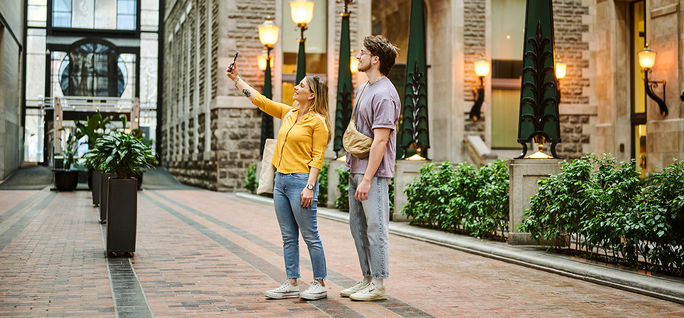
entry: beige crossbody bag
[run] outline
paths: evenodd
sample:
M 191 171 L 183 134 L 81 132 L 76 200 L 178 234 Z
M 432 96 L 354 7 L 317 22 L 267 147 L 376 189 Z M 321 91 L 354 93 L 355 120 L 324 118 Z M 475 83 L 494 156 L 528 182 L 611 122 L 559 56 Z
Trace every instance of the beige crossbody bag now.
M 346 152 L 351 154 L 359 159 L 363 159 L 369 157 L 370 148 L 373 141 L 373 138 L 366 136 L 357 130 L 355 122 L 355 111 L 359 100 L 368 83 L 362 88 L 362 90 L 353 106 L 352 116 L 343 136 L 343 146 Z
M 275 168 L 272 163 L 273 158 L 277 141 L 276 139 L 267 138 L 265 142 L 263 155 L 260 167 L 258 187 L 256 191 L 257 194 L 268 193 L 273 193 L 274 186 L 274 182 Z M 293 108 L 282 118 L 281 123 L 293 112 Z

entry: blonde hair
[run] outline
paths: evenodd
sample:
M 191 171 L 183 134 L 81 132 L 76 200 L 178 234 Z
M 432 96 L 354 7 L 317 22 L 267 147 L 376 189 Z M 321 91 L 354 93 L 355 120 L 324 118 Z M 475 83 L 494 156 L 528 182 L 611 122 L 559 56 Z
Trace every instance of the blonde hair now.
M 327 85 L 317 76 L 308 75 L 305 78 L 309 87 L 309 89 L 314 95 L 314 99 L 310 107 L 309 106 L 309 111 L 312 111 L 324 117 L 325 124 L 327 128 L 328 132 L 328 143 L 332 138 L 333 130 L 332 130 L 330 118 L 329 114 L 328 99 L 328 92 Z

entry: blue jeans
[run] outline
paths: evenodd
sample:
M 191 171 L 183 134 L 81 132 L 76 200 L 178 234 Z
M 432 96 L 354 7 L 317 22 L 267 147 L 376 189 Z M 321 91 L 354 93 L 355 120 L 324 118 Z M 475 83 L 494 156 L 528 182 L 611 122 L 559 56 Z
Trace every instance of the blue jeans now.
M 317 208 L 318 182 L 314 188 L 314 198 L 311 206 L 307 208 L 301 207 L 301 193 L 308 181 L 309 173 L 300 173 L 284 174 L 276 172 L 274 183 L 274 204 L 277 218 L 280 228 L 283 241 L 284 258 L 287 278 L 300 278 L 299 263 L 299 236 L 300 232 L 308 248 L 315 280 L 327 278 L 326 265 L 324 252 L 317 228 Z
M 363 180 L 363 174 L 350 174 L 348 191 L 349 201 L 349 223 L 352 236 L 354 240 L 363 276 L 371 276 L 375 278 L 389 278 L 389 194 L 388 190 L 389 184 L 389 178 L 376 177 L 372 178 L 368 199 L 364 201 L 355 200 L 355 193 L 357 188 Z

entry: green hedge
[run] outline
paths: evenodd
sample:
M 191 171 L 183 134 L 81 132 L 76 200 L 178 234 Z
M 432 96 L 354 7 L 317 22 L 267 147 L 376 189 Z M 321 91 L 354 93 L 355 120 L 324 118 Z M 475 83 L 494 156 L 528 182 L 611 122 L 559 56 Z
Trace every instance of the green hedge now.
M 509 173 L 504 160 L 499 160 L 483 166 L 479 169 L 467 163 L 461 163 L 454 168 L 449 161 L 442 163 L 437 170 L 433 163 L 429 163 L 420 169 L 420 175 L 404 190 L 407 196 L 407 204 L 401 212 L 412 219 L 411 223 L 440 229 L 452 232 L 461 232 L 477 237 L 494 237 L 503 238 L 508 226 L 509 194 L 508 190 L 509 180 Z
M 327 207 L 328 191 L 328 173 L 329 163 L 326 159 L 323 164 L 322 168 L 319 173 L 317 180 L 318 180 L 319 187 L 318 202 L 317 206 Z
M 340 194 L 340 196 L 336 199 L 334 203 L 336 208 L 343 211 L 349 211 L 349 201 L 348 197 L 349 179 L 349 173 L 344 166 L 340 166 L 336 171 L 338 175 L 338 181 L 337 188 Z
M 569 235 L 574 241 L 574 248 L 587 252 L 593 257 L 600 257 L 607 261 L 680 275 L 684 264 L 684 181 L 684 163 L 676 161 L 665 169 L 644 180 L 640 179 L 633 162 L 619 162 L 607 155 L 600 157 L 591 154 L 561 165 L 561 173 L 540 179 L 538 192 L 531 198 L 531 208 L 525 211 L 520 230 L 531 233 L 534 239 L 554 240 L 562 235 Z

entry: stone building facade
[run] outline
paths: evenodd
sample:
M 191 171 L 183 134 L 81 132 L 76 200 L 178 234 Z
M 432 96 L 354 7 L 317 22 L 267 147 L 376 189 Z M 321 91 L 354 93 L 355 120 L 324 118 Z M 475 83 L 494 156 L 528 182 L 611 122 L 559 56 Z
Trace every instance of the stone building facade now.
M 684 88 L 684 53 L 684 0 L 650 0 L 630 1 L 608 0 L 553 0 L 556 58 L 567 64 L 567 76 L 560 81 L 561 100 L 559 107 L 562 142 L 557 146 L 558 154 L 566 158 L 575 158 L 587 153 L 610 152 L 623 161 L 642 156 L 645 171 L 652 172 L 668 164 L 675 157 L 684 158 L 684 131 L 681 92 Z M 175 0 L 167 3 L 165 19 L 166 67 L 164 78 L 166 100 L 163 121 L 164 163 L 184 182 L 218 190 L 241 190 L 247 164 L 258 162 L 259 128 L 260 115 L 233 87 L 223 73 L 234 51 L 239 49 L 243 77 L 256 86 L 263 82 L 263 75 L 252 61 L 262 50 L 257 31 L 265 15 L 276 16 L 276 24 L 282 25 L 283 16 L 289 19 L 286 1 L 262 0 Z M 472 160 L 473 147 L 468 147 L 468 136 L 478 136 L 488 147 L 489 155 L 510 159 L 519 154 L 519 150 L 496 146 L 497 141 L 503 138 L 515 142 L 517 130 L 517 110 L 515 92 L 517 79 L 501 73 L 500 65 L 514 65 L 516 58 L 502 58 L 501 36 L 522 37 L 522 26 L 501 30 L 501 23 L 517 23 L 501 21 L 502 6 L 513 4 L 523 10 L 519 14 L 507 11 L 505 17 L 523 19 L 525 1 L 477 0 L 425 0 L 428 77 L 428 97 L 430 140 L 429 158 L 433 160 L 459 162 Z M 661 117 L 653 101 L 644 97 L 646 111 L 644 123 L 637 128 L 631 118 L 637 88 L 640 69 L 634 67 L 635 54 L 630 49 L 629 29 L 638 3 L 645 4 L 644 23 L 649 45 L 659 54 L 650 77 L 667 81 L 666 101 L 669 106 L 669 115 Z M 345 5 L 343 0 L 316 1 L 327 5 L 327 65 L 330 94 L 330 111 L 334 112 L 340 22 L 339 15 Z M 357 0 L 351 5 L 352 49 L 360 47 L 363 36 L 375 31 L 378 6 L 398 10 L 396 0 Z M 492 62 L 492 72 L 484 79 L 485 99 L 480 120 L 472 122 L 467 115 L 475 99 L 473 89 L 480 85 L 472 64 L 480 57 Z M 274 100 L 282 100 L 282 50 L 279 42 L 273 51 L 275 58 L 273 81 Z M 508 117 L 515 127 L 501 135 L 501 117 Z M 514 96 L 505 101 L 508 109 L 497 108 L 496 96 Z M 363 74 L 354 74 L 355 88 L 366 80 Z M 635 139 L 633 130 L 646 131 Z M 409 14 L 409 7 L 405 9 L 398 14 Z M 409 27 L 395 24 L 395 28 Z
M 24 1 L 18 0 L 6 0 L 0 8 L 0 65 L 0 122 L 0 181 L 20 166 L 23 159 L 23 146 L 22 93 L 22 81 L 24 61 L 23 55 L 25 50 L 24 37 Z

